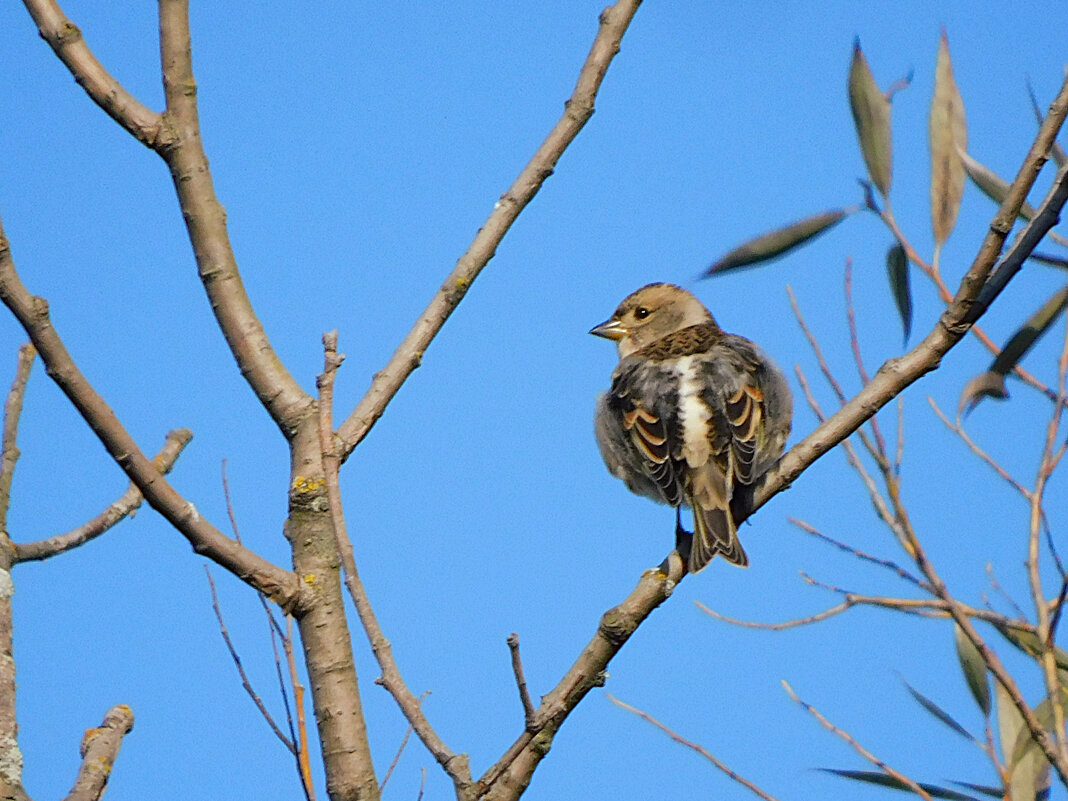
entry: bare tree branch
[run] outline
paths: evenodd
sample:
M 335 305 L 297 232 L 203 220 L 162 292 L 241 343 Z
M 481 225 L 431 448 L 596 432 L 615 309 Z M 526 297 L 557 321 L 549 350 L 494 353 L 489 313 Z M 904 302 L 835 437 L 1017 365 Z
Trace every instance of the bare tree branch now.
M 169 167 L 198 267 L 198 271 L 219 326 L 244 376 L 261 402 L 286 436 L 292 438 L 301 418 L 313 413 L 311 397 L 303 391 L 278 358 L 252 306 L 240 276 L 227 231 L 225 212 L 216 195 L 201 137 L 192 64 L 187 0 L 159 0 L 162 71 L 167 106 L 166 121 L 174 128 L 175 139 L 156 149 Z
M 80 752 L 82 757 L 82 763 L 73 788 L 63 801 L 99 801 L 103 794 L 124 737 L 133 727 L 134 719 L 130 706 L 118 705 L 111 708 L 106 714 L 101 726 L 87 730 L 82 740 Z
M 472 785 L 467 755 L 454 753 L 437 734 L 422 711 L 420 700 L 413 694 L 404 681 L 393 657 L 390 643 L 383 634 L 357 570 L 352 544 L 347 533 L 338 484 L 338 472 L 341 460 L 337 449 L 338 443 L 332 432 L 332 414 L 333 386 L 336 372 L 344 357 L 337 353 L 337 331 L 323 335 L 324 353 L 324 370 L 317 380 L 319 390 L 320 436 L 328 496 L 338 551 L 344 570 L 344 580 L 381 671 L 381 677 L 376 681 L 388 690 L 420 739 L 453 781 L 459 798 L 471 798 Z
M 263 702 L 252 686 L 243 665 L 242 661 L 233 644 L 222 615 L 215 584 L 208 565 L 204 567 L 210 590 L 213 611 L 216 617 L 220 632 L 228 651 L 241 679 L 243 689 L 250 698 L 274 734 L 291 754 L 296 754 L 296 744 L 282 732 Z
M 717 758 L 702 746 L 683 737 L 647 713 L 633 706 L 622 701 L 607 692 L 605 694 L 612 703 L 634 714 L 663 731 L 673 740 L 695 751 L 709 761 L 730 778 L 742 785 L 758 796 L 766 801 L 777 801 L 775 798 L 735 772 Z
M 196 508 L 176 491 L 160 473 L 156 465 L 146 457 L 106 403 L 79 370 L 50 321 L 47 301 L 31 295 L 18 277 L 11 255 L 9 243 L 0 222 L 0 297 L 23 326 L 40 355 L 48 373 L 83 417 L 116 462 L 143 494 L 148 503 L 186 537 L 196 552 L 206 556 L 285 607 L 299 608 L 303 597 L 302 589 L 295 574 L 278 567 L 227 537 L 200 515 Z
M 528 689 L 524 673 L 520 651 L 519 638 L 517 633 L 513 633 L 508 636 L 507 641 L 511 656 L 512 668 L 524 713 L 524 719 L 528 728 L 532 726 L 535 712 Z
M 99 536 L 137 510 L 143 501 L 143 494 L 132 482 L 127 491 L 97 516 L 72 530 L 44 539 L 28 543 L 14 543 L 15 562 L 44 560 L 77 547 Z M 192 432 L 187 429 L 176 429 L 168 433 L 164 446 L 152 460 L 161 474 L 169 473 L 181 452 L 192 439 Z
M 7 515 L 10 504 L 10 494 L 15 467 L 20 454 L 17 445 L 17 431 L 27 384 L 30 372 L 36 352 L 31 344 L 27 343 L 19 347 L 15 376 L 4 405 L 3 429 L 0 441 L 0 536 L 7 538 Z
M 600 26 L 571 96 L 565 104 L 564 113 L 511 186 L 497 202 L 470 245 L 383 369 L 376 373 L 370 388 L 338 430 L 342 445 L 342 459 L 346 458 L 367 434 L 408 377 L 419 365 L 428 346 L 466 294 L 475 279 L 494 255 L 497 247 L 515 220 L 552 173 L 560 157 L 593 114 L 595 98 L 611 61 L 619 51 L 621 40 L 642 0 L 619 0 L 600 14 Z
M 163 116 L 147 107 L 130 94 L 104 67 L 91 52 L 78 27 L 66 17 L 57 2 L 50 0 L 24 0 L 25 5 L 37 26 L 41 37 L 46 41 L 91 99 L 140 142 L 151 148 L 159 147 L 169 141 L 169 132 L 164 124 Z

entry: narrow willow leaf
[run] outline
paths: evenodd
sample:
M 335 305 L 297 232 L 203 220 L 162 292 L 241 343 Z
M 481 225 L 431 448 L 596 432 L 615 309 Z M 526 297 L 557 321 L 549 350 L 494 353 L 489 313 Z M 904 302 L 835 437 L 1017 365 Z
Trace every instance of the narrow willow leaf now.
M 991 709 L 991 701 L 987 667 L 976 647 L 959 626 L 954 624 L 954 636 L 957 654 L 964 676 L 973 697 L 985 716 L 989 717 Z
M 1045 761 L 1040 748 L 1031 736 L 1030 730 L 1024 728 L 1018 735 L 1010 760 L 1010 764 L 1019 764 L 1033 750 L 1038 751 Z M 1052 732 L 1055 728 L 1055 720 L 1053 706 L 1049 697 L 1034 708 L 1034 715 L 1043 729 L 1048 732 Z M 1062 711 L 1068 711 L 1068 693 L 1059 688 L 1059 701 Z
M 1022 717 L 1005 690 L 998 681 L 994 685 L 997 716 L 997 727 L 999 744 L 1003 760 L 1006 761 L 1006 767 L 1011 774 L 1013 766 L 1008 760 L 1014 752 L 1017 739 L 1024 725 Z
M 927 711 L 944 724 L 965 738 L 978 743 L 979 741 L 950 715 L 933 701 L 921 693 L 906 682 L 904 682 L 906 688 L 915 700 Z
M 895 243 L 887 253 L 887 273 L 895 303 L 903 326 L 903 340 L 906 345 L 911 331 L 913 311 L 908 260 L 903 246 L 899 243 Z
M 881 772 L 820 768 L 821 771 L 853 780 L 876 785 L 887 788 L 900 790 L 912 793 L 912 788 L 908 785 L 895 778 Z M 933 798 L 948 799 L 952 801 L 979 801 L 975 797 L 947 788 L 925 783 L 917 782 L 919 786 Z
M 965 171 L 957 150 L 967 150 L 967 134 L 963 102 L 954 78 L 946 34 L 943 30 L 938 49 L 935 74 L 935 88 L 929 115 L 929 142 L 931 161 L 931 181 L 930 188 L 933 229 L 936 246 L 943 244 L 955 225 L 963 193 Z
M 1003 401 L 1009 397 L 1004 375 L 990 371 L 986 371 L 974 377 L 967 382 L 962 390 L 958 405 L 958 415 L 970 413 L 979 403 L 984 398 L 988 397 Z
M 997 787 L 982 785 L 966 782 L 951 780 L 952 783 L 958 786 L 966 788 L 987 796 L 1001 800 L 1004 798 L 1004 789 L 1001 787 Z
M 861 50 L 859 39 L 855 39 L 848 81 L 848 90 L 850 105 L 861 150 L 871 181 L 885 198 L 889 194 L 891 182 L 892 166 L 892 152 L 890 119 L 891 103 L 879 89 Z
M 730 251 L 708 267 L 704 274 L 705 277 L 733 269 L 752 265 L 773 259 L 798 246 L 824 232 L 842 220 L 846 216 L 856 211 L 856 206 L 846 209 L 836 209 L 823 212 L 792 223 L 784 227 L 772 230 L 750 240 Z
M 967 175 L 980 190 L 999 205 L 1003 202 L 1008 193 L 1009 183 L 970 156 L 964 149 L 960 147 L 958 154 L 964 166 Z M 1026 220 L 1032 219 L 1036 213 L 1035 208 L 1025 201 L 1020 208 L 1019 216 Z
M 985 396 L 1004 400 L 1009 396 L 1004 378 L 1022 359 L 1033 346 L 1048 330 L 1068 305 L 1068 285 L 1053 294 L 1014 334 L 993 361 L 988 371 L 973 378 L 964 386 L 958 408 L 958 413 L 966 409 L 970 412 Z M 1028 632 L 1014 630 L 1020 636 L 1032 635 Z M 1003 630 L 1002 634 L 1012 641 L 1012 637 Z M 1019 647 L 1025 647 L 1014 641 Z M 1068 661 L 1068 653 L 1064 658 Z
M 1003 623 L 993 623 L 994 627 L 1011 643 L 1022 651 L 1033 657 L 1042 653 L 1042 644 L 1035 632 L 1010 626 Z M 1055 646 L 1054 651 L 1054 657 L 1058 668 L 1068 670 L 1068 652 Z
M 1039 105 L 1033 88 L 1029 80 L 1027 86 L 1034 114 L 1038 125 L 1041 126 L 1044 122 L 1044 115 L 1041 110 Z M 1068 156 L 1060 145 L 1055 140 L 1051 149 L 1051 155 L 1059 169 L 1068 162 Z
M 993 362 L 990 369 L 998 374 L 1007 375 L 1049 328 L 1068 304 L 1068 285 L 1053 294 L 1024 324 L 1010 339 Z
M 1007 762 L 1009 773 L 1009 791 L 1008 798 L 1012 801 L 1031 801 L 1042 794 L 1049 786 L 1049 778 L 1050 764 L 1041 749 L 1032 737 L 1029 729 L 1021 725 L 1013 751 Z M 1046 700 L 1034 708 L 1034 713 L 1043 729 L 1048 732 L 1054 728 L 1055 722 L 1050 698 Z M 1065 694 L 1061 692 L 1060 704 L 1063 708 L 1066 700 Z

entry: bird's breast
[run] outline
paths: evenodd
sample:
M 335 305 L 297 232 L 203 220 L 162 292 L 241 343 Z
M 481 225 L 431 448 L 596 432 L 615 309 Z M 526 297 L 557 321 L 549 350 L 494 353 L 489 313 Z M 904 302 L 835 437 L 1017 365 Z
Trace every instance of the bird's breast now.
M 699 357 L 691 355 L 678 358 L 675 365 L 679 383 L 678 410 L 679 430 L 683 445 L 682 451 L 685 459 L 691 468 L 698 468 L 706 464 L 711 455 L 709 432 L 710 409 L 702 399 L 704 384 L 696 362 Z

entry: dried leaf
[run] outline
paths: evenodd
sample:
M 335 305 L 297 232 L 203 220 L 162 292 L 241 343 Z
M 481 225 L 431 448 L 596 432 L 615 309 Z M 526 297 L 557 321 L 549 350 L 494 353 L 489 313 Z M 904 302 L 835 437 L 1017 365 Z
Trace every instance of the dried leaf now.
M 891 182 L 892 164 L 892 152 L 890 119 L 891 103 L 879 89 L 863 54 L 858 39 L 855 39 L 848 81 L 848 90 L 850 105 L 861 150 L 871 181 L 885 198 L 889 194 Z
M 1034 801 L 1049 785 L 1049 762 L 1033 739 L 1020 714 L 1002 686 L 996 683 L 1000 743 L 1009 776 L 1009 792 L 1006 797 L 1010 801 Z M 1034 709 L 1035 715 L 1046 732 L 1052 728 L 1054 719 L 1051 705 L 1048 699 Z M 1062 691 L 1060 699 L 1062 706 L 1066 697 Z M 1006 722 L 1003 728 L 1002 719 Z
M 971 412 L 983 398 L 989 397 L 999 400 L 1006 400 L 1009 396 L 1003 375 L 990 371 L 986 371 L 974 377 L 966 383 L 962 391 L 958 405 L 958 416 Z
M 1010 184 L 995 173 L 971 157 L 963 148 L 958 148 L 958 154 L 968 176 L 980 190 L 999 205 L 1003 202 L 1008 193 Z M 1019 216 L 1026 220 L 1032 219 L 1036 213 L 1035 208 L 1025 201 L 1020 208 Z
M 906 682 L 904 682 L 907 690 L 918 703 L 926 710 L 936 718 L 954 731 L 967 739 L 978 743 L 979 741 L 950 715 L 933 701 L 921 693 Z
M 931 159 L 931 183 L 930 187 L 932 220 L 936 246 L 943 244 L 955 225 L 963 193 L 965 171 L 957 150 L 967 150 L 967 134 L 963 102 L 954 79 L 947 38 L 943 30 L 936 61 L 935 88 L 929 115 L 929 143 Z
M 1009 397 L 1004 377 L 1013 370 L 1031 348 L 1049 329 L 1068 304 L 1068 285 L 1054 293 L 1013 335 L 993 361 L 988 371 L 977 376 L 969 381 L 962 392 L 958 408 L 959 413 L 964 410 L 971 411 L 985 396 L 1003 400 Z M 1003 630 L 1004 635 L 1020 647 L 1026 649 Z M 1014 629 L 1019 637 L 1029 634 Z M 1068 654 L 1065 654 L 1066 666 L 1068 668 Z
M 1051 326 L 1068 304 L 1068 285 L 1054 293 L 1024 324 L 1009 340 L 992 363 L 990 370 L 1003 375 L 1007 375 Z
M 987 667 L 974 643 L 967 637 L 959 626 L 954 624 L 954 636 L 958 658 L 966 681 L 975 701 L 986 716 L 990 716 L 991 702 Z
M 903 325 L 904 343 L 907 343 L 911 331 L 913 311 L 910 284 L 909 264 L 904 248 L 900 243 L 895 243 L 887 253 L 887 273 L 896 306 Z
M 881 772 L 820 768 L 819 770 L 842 777 L 887 788 L 913 792 L 910 786 L 893 777 Z M 975 797 L 951 789 L 925 783 L 916 782 L 919 786 L 933 798 L 947 799 L 951 801 L 979 801 Z
M 857 209 L 853 207 L 848 209 L 838 209 L 826 211 L 803 219 L 781 228 L 770 231 L 752 239 L 727 253 L 709 267 L 704 273 L 705 277 L 737 268 L 748 266 L 773 259 L 796 247 L 829 229 Z
M 1061 168 L 1068 162 L 1068 157 L 1061 145 L 1054 141 L 1051 150 L 1051 156 L 1058 167 Z M 1029 80 L 1027 86 L 1034 114 L 1038 125 L 1041 126 L 1044 122 L 1044 115 L 1041 110 L 1039 105 L 1033 88 Z

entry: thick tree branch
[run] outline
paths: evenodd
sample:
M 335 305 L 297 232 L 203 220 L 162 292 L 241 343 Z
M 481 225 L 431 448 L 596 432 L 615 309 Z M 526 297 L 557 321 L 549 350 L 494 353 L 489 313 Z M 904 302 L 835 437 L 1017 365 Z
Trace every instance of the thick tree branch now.
M 166 481 L 155 464 L 145 456 L 110 408 L 77 367 L 50 320 L 47 301 L 30 294 L 17 275 L 6 236 L 0 222 L 0 300 L 8 307 L 23 326 L 41 357 L 47 372 L 65 394 L 103 444 L 111 456 L 140 490 L 150 505 L 173 525 L 190 543 L 195 551 L 213 560 L 285 608 L 300 609 L 305 598 L 295 573 L 278 567 L 223 534 L 208 521 Z
M 168 141 L 168 132 L 164 126 L 162 115 L 145 106 L 128 92 L 104 67 L 91 51 L 78 27 L 66 17 L 58 3 L 51 0 L 24 0 L 24 4 L 32 17 L 42 38 L 46 41 L 91 99 L 140 142 L 154 149 Z
M 358 573 L 352 544 L 347 532 L 338 483 L 340 460 L 332 424 L 333 385 L 337 370 L 344 357 L 337 352 L 337 331 L 323 335 L 324 355 L 324 371 L 318 378 L 320 419 L 319 432 L 329 502 L 337 548 L 344 571 L 344 580 L 381 671 L 381 676 L 377 681 L 391 694 L 414 731 L 454 783 L 458 799 L 471 798 L 472 784 L 467 754 L 457 754 L 448 747 L 432 727 L 422 710 L 421 702 L 407 686 L 393 657 L 391 645 L 383 633 Z
M 139 508 L 144 498 L 137 485 L 132 483 L 124 494 L 93 519 L 67 532 L 34 542 L 13 544 L 15 562 L 43 560 L 77 547 L 99 536 Z M 168 433 L 165 444 L 153 461 L 161 474 L 169 473 L 181 452 L 192 438 L 192 432 L 187 429 L 177 429 Z
M 346 458 L 367 434 L 408 377 L 419 365 L 427 348 L 466 294 L 473 282 L 494 255 L 497 247 L 517 217 L 538 192 L 546 179 L 553 173 L 556 163 L 593 114 L 595 98 L 611 61 L 619 51 L 621 40 L 642 0 L 620 0 L 602 12 L 599 29 L 562 116 L 511 186 L 499 200 L 471 244 L 383 369 L 376 373 L 369 390 L 337 431 L 342 443 L 342 459 Z
M 219 326 L 245 378 L 272 418 L 289 439 L 293 436 L 301 418 L 312 413 L 313 399 L 303 391 L 278 358 L 252 306 L 239 273 L 227 230 L 225 210 L 217 198 L 201 137 L 192 62 L 187 0 L 159 0 L 161 56 L 166 104 L 165 118 L 176 138 L 156 149 L 169 167 L 197 264 L 199 274 Z
M 123 738 L 133 728 L 134 718 L 131 709 L 125 705 L 117 705 L 108 711 L 100 727 L 87 730 L 82 738 L 81 749 L 82 763 L 73 788 L 63 801 L 99 801 L 105 790 L 113 765 L 121 746 Z
M 755 492 L 754 511 L 788 486 L 817 459 L 845 439 L 910 384 L 937 367 L 942 357 L 965 335 L 970 326 L 962 322 L 994 266 L 1017 213 L 1043 162 L 1068 110 L 1068 82 L 1067 78 L 1004 202 L 996 214 L 977 255 L 951 303 L 927 337 L 908 354 L 885 362 L 862 391 L 788 452 Z M 547 752 L 556 731 L 584 695 L 599 682 L 609 662 L 644 619 L 669 596 L 675 581 L 681 579 L 681 571 L 670 578 L 657 571 L 647 571 L 632 594 L 619 606 L 606 613 L 595 636 L 556 688 L 545 697 L 535 716 L 534 731 L 526 730 L 480 781 L 486 798 L 498 801 L 517 798 L 527 786 L 535 768 Z M 1042 205 L 1059 208 L 1064 201 L 1050 194 Z M 1043 749 L 1049 758 L 1056 759 L 1047 739 Z M 1019 237 L 1005 258 L 1011 258 L 1015 249 L 1023 246 Z M 967 628 L 975 631 L 965 618 Z

